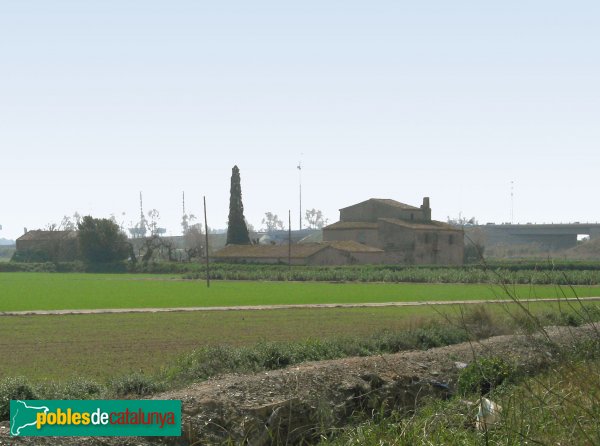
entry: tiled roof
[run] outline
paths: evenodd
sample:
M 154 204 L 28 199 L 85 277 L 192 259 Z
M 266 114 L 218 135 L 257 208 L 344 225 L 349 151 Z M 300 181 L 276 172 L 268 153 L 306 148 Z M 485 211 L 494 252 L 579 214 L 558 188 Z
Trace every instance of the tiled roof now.
M 213 257 L 218 259 L 233 258 L 288 258 L 288 245 L 229 245 L 224 248 L 216 252 Z M 295 244 L 291 244 L 291 258 L 305 258 L 310 257 L 320 251 L 329 247 L 347 252 L 383 252 L 380 249 L 368 246 L 352 241 L 337 241 L 333 242 Z
M 32 240 L 40 241 L 63 240 L 77 237 L 77 231 L 55 231 L 35 230 L 31 230 L 26 233 L 16 240 L 23 241 L 34 241 Z
M 441 222 L 432 220 L 432 221 L 426 223 L 424 222 L 418 222 L 389 218 L 380 218 L 379 220 L 392 224 L 404 227 L 413 229 L 434 230 L 439 230 L 454 231 L 459 232 L 463 230 L 454 227 L 446 223 Z
M 407 210 L 419 210 L 419 208 L 403 203 L 397 201 L 392 199 L 371 198 L 365 201 L 340 209 L 341 210 L 345 209 L 364 204 L 370 202 L 375 202 L 383 204 L 389 206 Z
M 340 221 L 327 226 L 323 229 L 329 230 L 356 229 L 377 229 L 379 225 L 375 222 L 346 222 Z
M 420 208 L 410 205 L 391 199 L 384 199 L 372 198 L 370 200 L 398 208 L 410 210 L 417 210 Z
M 282 244 L 280 245 L 228 245 L 214 254 L 213 257 L 218 258 L 237 258 L 241 257 L 262 258 L 288 258 L 288 244 Z M 291 244 L 291 258 L 304 258 L 309 257 L 324 248 L 324 246 L 316 243 L 309 243 L 305 244 Z
M 342 251 L 349 252 L 384 252 L 381 249 L 374 247 L 362 244 L 358 242 L 354 241 L 329 241 L 322 243 L 329 245 L 334 248 Z

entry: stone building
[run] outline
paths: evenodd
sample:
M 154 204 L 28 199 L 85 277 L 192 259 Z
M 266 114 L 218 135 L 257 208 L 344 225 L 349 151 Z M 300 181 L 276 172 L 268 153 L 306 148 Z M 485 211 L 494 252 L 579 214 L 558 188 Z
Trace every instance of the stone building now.
M 43 262 L 46 261 L 72 261 L 77 259 L 78 253 L 78 240 L 76 231 L 58 231 L 32 230 L 27 232 L 16 240 L 16 252 L 19 258 L 26 260 Z
M 323 241 L 355 241 L 362 244 L 384 250 L 383 263 L 416 264 L 436 264 L 459 265 L 463 263 L 464 245 L 464 235 L 463 231 L 448 224 L 431 219 L 431 211 L 429 198 L 425 197 L 420 207 L 411 206 L 391 199 L 370 199 L 354 205 L 340 209 L 340 221 L 323 228 Z
M 336 241 L 332 242 L 292 244 L 290 254 L 288 245 L 229 245 L 218 251 L 212 256 L 213 260 L 221 262 L 244 263 L 280 264 L 305 265 L 334 265 L 357 264 L 374 264 L 383 262 L 383 250 L 351 241 Z

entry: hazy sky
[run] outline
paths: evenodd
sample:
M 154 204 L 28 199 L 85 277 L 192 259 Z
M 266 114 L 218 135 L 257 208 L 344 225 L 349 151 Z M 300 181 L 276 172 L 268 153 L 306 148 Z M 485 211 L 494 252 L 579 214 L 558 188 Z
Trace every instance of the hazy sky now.
M 203 194 L 207 198 L 210 227 L 224 227 L 227 221 L 230 173 L 234 163 L 240 167 L 246 218 L 258 228 L 266 210 L 286 217 L 291 207 L 294 228 L 298 227 L 298 161 L 302 158 L 303 207 L 322 209 L 331 222 L 338 220 L 338 209 L 371 197 L 391 198 L 419 206 L 423 196 L 430 196 L 434 219 L 445 220 L 447 216 L 476 216 L 482 223 L 509 221 L 511 212 L 510 181 L 514 181 L 514 222 L 598 221 L 600 180 L 600 2 L 543 0 L 463 1 L 266 1 L 0 0 L 0 211 L 1 237 L 18 238 L 24 227 L 35 229 L 74 213 L 109 216 L 128 222 L 138 220 L 138 192 L 143 190 L 145 210 L 159 209 L 162 223 L 172 235 L 180 233 L 181 192 L 185 190 L 188 211 L 200 215 Z

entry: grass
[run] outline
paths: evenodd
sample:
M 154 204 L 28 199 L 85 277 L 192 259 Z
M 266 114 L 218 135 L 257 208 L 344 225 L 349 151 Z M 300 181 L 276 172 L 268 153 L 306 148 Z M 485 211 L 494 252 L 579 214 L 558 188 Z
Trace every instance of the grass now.
M 499 286 L 480 284 L 367 283 L 281 282 L 258 282 L 222 281 L 214 282 L 208 290 L 202 281 L 179 280 L 172 276 L 158 276 L 119 274 L 4 273 L 0 275 L 0 311 L 18 311 L 74 309 L 195 307 L 296 304 L 388 302 L 395 301 L 443 301 L 506 298 Z M 549 285 L 515 285 L 514 289 L 520 298 L 550 298 L 562 296 L 558 287 Z M 577 286 L 577 296 L 600 296 L 600 286 Z
M 483 384 L 493 383 L 490 398 L 503 406 L 504 421 L 498 428 L 488 433 L 488 438 L 473 429 L 475 407 L 464 404 L 464 400 L 477 401 L 477 394 L 469 393 L 448 401 L 432 401 L 407 417 L 407 413 L 382 413 L 356 414 L 355 425 L 339 431 L 323 430 L 323 445 L 428 445 L 432 444 L 467 445 L 491 444 L 508 446 L 526 444 L 596 444 L 600 437 L 600 377 L 599 344 L 587 342 L 566 356 L 578 358 L 574 365 L 562 362 L 558 367 L 535 378 L 524 378 L 523 372 L 509 367 L 503 358 L 482 359 L 477 368 L 470 364 L 458 379 L 459 390 L 483 389 Z M 60 354 L 61 376 L 48 376 L 43 366 L 44 378 L 35 380 L 22 375 L 3 378 L 0 372 L 0 421 L 7 419 L 8 400 L 16 398 L 37 399 L 75 399 L 143 396 L 224 373 L 243 373 L 274 369 L 305 361 L 394 352 L 409 349 L 424 349 L 463 341 L 469 336 L 461 327 L 441 323 L 440 319 L 424 318 L 418 313 L 406 316 L 403 328 L 394 332 L 390 331 L 324 339 L 313 338 L 300 341 L 261 342 L 238 346 L 230 345 L 220 342 L 168 360 L 160 370 L 130 370 L 122 374 L 116 359 L 109 375 L 102 378 L 69 374 L 79 358 L 71 358 L 72 349 L 66 348 Z M 466 325 L 486 319 L 495 330 L 506 328 L 501 309 L 491 305 L 467 310 Z M 336 319 L 345 319 L 339 313 L 350 313 L 349 322 L 368 319 L 361 308 L 345 310 L 313 310 Z M 36 319 L 40 320 L 63 319 L 90 321 L 88 316 L 44 316 L 40 317 L 11 317 L 6 320 Z M 102 367 L 103 353 L 111 352 L 102 346 L 89 355 L 95 360 L 95 371 Z M 388 309 L 377 309 L 374 319 L 398 316 Z M 535 314 L 546 314 L 548 305 L 537 304 Z M 26 362 L 34 355 L 21 350 L 18 356 Z M 156 358 L 160 351 L 144 350 L 145 356 Z M 88 339 L 87 349 L 97 348 L 92 339 Z M 114 333 L 115 344 L 122 340 L 119 333 Z M 11 358 L 11 352 L 2 352 L 3 358 Z M 73 338 L 70 344 L 75 346 L 81 341 Z M 279 312 L 287 320 L 290 312 Z M 114 315 L 93 315 L 93 319 Z M 483 307 L 489 313 L 482 318 Z M 191 327 L 181 327 L 184 334 Z M 52 362 L 49 357 L 40 360 Z M 596 318 L 600 313 L 596 306 Z M 309 320 L 314 315 L 306 314 Z
M 30 399 L 107 398 L 141 396 L 228 372 L 241 373 L 278 368 L 305 361 L 393 352 L 409 349 L 423 349 L 463 341 L 473 334 L 476 338 L 512 331 L 519 321 L 512 316 L 520 311 L 513 305 L 488 304 L 463 308 L 453 305 L 443 306 L 445 314 L 437 314 L 439 307 L 319 309 L 202 312 L 41 316 L 7 316 L 0 319 L 0 419 L 6 419 L 7 402 L 17 396 Z M 348 429 L 332 440 L 333 444 L 377 445 L 382 444 L 482 444 L 482 436 L 469 426 L 475 413 L 458 400 L 434 402 L 420 409 L 413 418 L 403 418 L 405 414 L 378 418 Z M 539 317 L 541 323 L 562 319 L 578 324 L 587 321 L 553 303 L 528 304 L 530 311 Z M 487 384 L 492 376 L 502 377 L 495 386 L 513 372 L 490 361 L 484 372 Z M 462 389 L 480 388 L 477 372 L 480 368 L 466 367 Z M 575 372 L 565 378 L 568 384 L 600 377 L 596 363 L 589 373 Z M 494 389 L 492 397 L 504 405 L 516 398 L 502 387 Z M 529 420 L 529 411 L 538 410 L 539 399 L 531 407 L 508 413 L 516 420 Z M 576 413 L 569 422 L 586 423 L 592 432 L 594 427 L 585 413 Z M 600 305 L 588 303 L 585 313 L 597 320 L 600 316 Z M 513 435 L 514 442 L 493 442 L 488 444 L 518 445 L 518 435 Z M 599 351 L 598 347 L 585 345 L 580 348 L 581 352 Z M 564 400 L 572 397 L 574 390 L 568 387 Z M 564 401 L 557 399 L 555 410 L 564 406 Z M 553 383 L 562 390 L 563 382 Z M 530 432 L 532 426 L 520 427 Z M 546 423 L 553 423 L 548 414 Z M 541 389 L 553 388 L 542 384 Z M 542 433 L 545 428 L 535 426 Z
M 0 421 L 6 419 L 8 402 L 12 399 L 41 399 L 73 397 L 79 399 L 84 399 L 101 394 L 106 397 L 143 396 L 170 388 L 188 384 L 226 373 L 250 373 L 260 371 L 279 369 L 287 366 L 309 361 L 334 359 L 352 356 L 363 356 L 396 352 L 412 349 L 427 349 L 466 341 L 470 337 L 464 330 L 448 325 L 436 325 L 412 330 L 379 332 L 369 336 L 336 338 L 328 340 L 309 339 L 295 342 L 280 342 L 266 341 L 243 347 L 234 347 L 221 345 L 203 347 L 183 356 L 168 367 L 158 373 L 146 374 L 136 371 L 111 378 L 105 385 L 86 378 L 77 377 L 61 382 L 51 381 L 33 382 L 23 376 L 0 379 Z
M 268 340 L 275 342 L 297 342 L 310 338 L 324 341 L 347 336 L 370 336 L 383 330 L 396 331 L 414 330 L 432 323 L 447 324 L 445 318 L 459 320 L 459 306 L 448 305 L 434 308 L 428 306 L 412 307 L 289 309 L 284 310 L 106 314 L 34 316 L 0 316 L 0 376 L 22 376 L 35 380 L 63 380 L 75 377 L 83 377 L 101 380 L 131 372 L 154 373 L 169 365 L 182 355 L 209 346 L 244 347 Z M 468 307 L 466 321 L 477 334 L 488 335 L 508 332 L 514 329 L 515 321 L 510 314 L 519 311 L 512 305 L 489 305 Z M 558 314 L 558 304 L 537 303 L 528 305 L 531 311 L 541 316 L 546 323 L 555 324 L 554 315 Z
M 0 376 L 24 376 L 31 379 L 64 379 L 80 376 L 102 379 L 134 371 L 154 372 L 174 361 L 180 355 L 205 346 L 248 346 L 264 340 L 279 341 L 298 341 L 306 338 L 325 339 L 347 335 L 368 335 L 381 330 L 405 330 L 429 320 L 434 316 L 427 307 L 389 308 L 316 309 L 295 309 L 291 310 L 160 313 L 0 317 Z
M 517 385 L 502 386 L 490 395 L 491 399 L 502 406 L 502 420 L 498 425 L 486 432 L 473 429 L 477 406 L 467 406 L 459 397 L 446 401 L 433 401 L 417 410 L 413 417 L 395 413 L 390 416 L 377 416 L 373 419 L 345 429 L 331 439 L 321 441 L 320 446 L 365 445 L 429 446 L 435 444 L 474 446 L 484 445 L 507 446 L 536 445 L 585 445 L 600 444 L 600 360 L 591 360 L 568 362 L 537 376 L 521 380 Z M 478 396 L 472 393 L 467 400 L 478 402 Z

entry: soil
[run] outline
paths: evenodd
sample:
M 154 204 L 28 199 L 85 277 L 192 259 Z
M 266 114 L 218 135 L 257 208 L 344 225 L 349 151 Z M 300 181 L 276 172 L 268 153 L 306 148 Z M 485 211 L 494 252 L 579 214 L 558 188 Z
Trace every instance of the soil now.
M 316 441 L 321 430 L 344 426 L 355 413 L 390 408 L 411 412 L 425 397 L 446 398 L 454 393 L 459 370 L 476 357 L 497 356 L 514 361 L 522 371 L 532 374 L 555 360 L 560 348 L 567 348 L 587 337 L 598 338 L 600 326 L 590 325 L 578 328 L 551 327 L 546 330 L 547 335 L 526 336 L 520 335 L 499 336 L 475 343 L 465 343 L 423 351 L 411 351 L 394 354 L 307 363 L 279 370 L 246 375 L 231 374 L 218 377 L 180 389 L 154 395 L 152 399 L 176 399 L 182 401 L 182 437 L 90 438 L 10 437 L 8 422 L 0 423 L 0 446 L 15 445 L 96 445 L 117 446 L 150 445 L 177 445 L 184 446 L 220 444 L 228 440 L 233 444 L 245 444 L 256 446 L 275 444 L 304 444 Z

